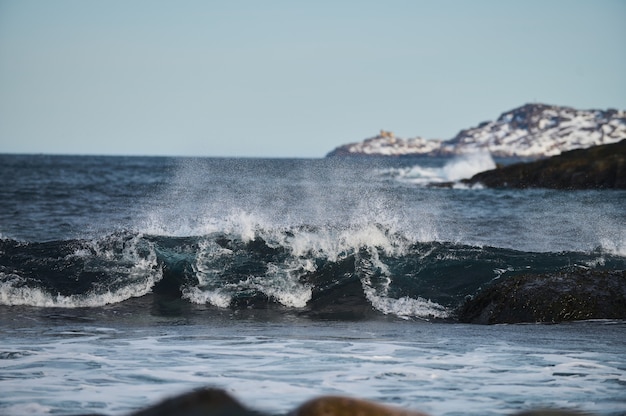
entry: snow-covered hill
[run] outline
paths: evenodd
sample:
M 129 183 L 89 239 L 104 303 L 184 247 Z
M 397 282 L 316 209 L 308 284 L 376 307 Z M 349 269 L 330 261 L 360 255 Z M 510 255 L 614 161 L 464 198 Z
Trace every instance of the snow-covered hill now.
M 564 151 L 604 144 L 614 143 L 626 138 L 626 111 L 610 110 L 578 110 L 568 107 L 554 106 L 542 104 L 528 104 L 502 114 L 496 121 L 484 122 L 475 127 L 463 130 L 450 140 L 428 140 L 420 137 L 405 139 L 396 137 L 390 132 L 383 131 L 378 135 L 360 142 L 343 145 L 330 152 L 327 156 L 372 155 L 398 156 L 411 155 L 450 155 L 461 154 L 479 150 L 488 150 L 493 156 L 508 157 L 539 158 L 557 155 Z
M 441 148 L 442 140 L 428 140 L 420 137 L 410 138 L 398 138 L 391 132 L 382 130 L 378 135 L 358 143 L 352 143 L 341 146 L 330 152 L 327 156 L 371 155 L 396 156 L 437 153 Z

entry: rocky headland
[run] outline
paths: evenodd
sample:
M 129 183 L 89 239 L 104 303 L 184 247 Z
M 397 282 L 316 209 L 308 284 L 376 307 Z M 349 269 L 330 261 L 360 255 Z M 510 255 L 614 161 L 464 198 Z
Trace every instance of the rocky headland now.
M 344 156 L 449 156 L 479 151 L 489 151 L 494 157 L 511 157 L 536 159 L 557 155 L 565 151 L 618 142 L 626 138 L 626 111 L 612 109 L 604 110 L 580 110 L 568 107 L 540 104 L 528 104 L 503 113 L 494 121 L 485 121 L 474 127 L 462 130 L 454 137 L 448 140 L 426 139 L 421 137 L 409 138 L 398 138 L 391 132 L 382 130 L 378 135 L 360 142 L 341 145 L 329 153 L 327 157 Z
M 487 187 L 500 188 L 540 188 L 563 189 L 626 189 L 626 138 L 618 143 L 596 146 L 586 149 L 572 150 L 550 158 L 526 163 L 518 163 L 479 173 L 468 180 L 464 180 L 465 184 L 474 185 L 479 183 Z

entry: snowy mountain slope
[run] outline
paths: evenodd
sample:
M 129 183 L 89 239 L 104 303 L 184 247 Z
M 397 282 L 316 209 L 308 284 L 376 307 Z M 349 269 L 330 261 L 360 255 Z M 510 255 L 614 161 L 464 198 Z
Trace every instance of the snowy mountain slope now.
M 409 138 L 401 138 L 395 137 L 394 133 L 382 130 L 377 136 L 366 139 L 362 142 L 346 144 L 337 148 L 326 156 L 370 155 L 395 156 L 437 153 L 441 148 L 442 140 L 428 140 L 421 137 Z
M 614 143 L 626 138 L 626 111 L 610 110 L 579 110 L 567 107 L 538 104 L 528 104 L 504 113 L 495 121 L 484 122 L 475 127 L 463 130 L 450 140 L 427 140 L 420 137 L 409 139 L 396 138 L 392 133 L 383 131 L 378 135 L 359 143 L 353 143 L 341 146 L 330 152 L 327 156 L 366 155 L 388 155 L 392 156 L 413 155 L 454 155 L 480 150 L 487 150 L 495 156 L 506 157 L 540 158 L 559 154 L 564 151 L 604 144 Z

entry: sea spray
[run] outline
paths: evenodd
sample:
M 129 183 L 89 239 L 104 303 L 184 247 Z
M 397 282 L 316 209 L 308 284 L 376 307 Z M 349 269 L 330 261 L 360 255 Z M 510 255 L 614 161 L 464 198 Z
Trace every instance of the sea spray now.
M 447 163 L 441 168 L 441 177 L 447 181 L 458 181 L 466 178 L 470 178 L 477 173 L 488 170 L 495 169 L 496 165 L 491 155 L 488 151 L 476 151 L 458 156 Z
M 359 185 L 359 181 L 366 180 L 361 171 L 333 160 L 287 164 L 286 168 L 280 171 L 274 171 L 273 161 L 251 160 L 232 161 L 216 159 L 181 159 L 174 170 L 172 180 L 157 193 L 143 215 L 137 218 L 133 228 L 144 233 L 180 236 L 202 235 L 223 231 L 229 232 L 237 228 L 251 238 L 253 228 L 272 229 L 297 226 L 316 225 L 340 226 L 361 223 L 384 223 L 388 225 L 402 217 L 402 212 L 395 209 L 398 203 L 397 198 L 391 193 L 378 189 L 374 172 L 370 173 L 372 182 Z M 258 170 L 271 177 L 272 181 L 261 184 L 249 176 L 251 170 Z
M 445 182 L 456 182 L 462 179 L 470 178 L 477 173 L 495 168 L 496 164 L 489 152 L 477 150 L 477 151 L 466 153 L 450 159 L 441 167 L 428 166 L 423 163 L 417 164 L 410 167 L 387 169 L 380 170 L 378 174 L 390 177 L 400 182 L 423 186 Z

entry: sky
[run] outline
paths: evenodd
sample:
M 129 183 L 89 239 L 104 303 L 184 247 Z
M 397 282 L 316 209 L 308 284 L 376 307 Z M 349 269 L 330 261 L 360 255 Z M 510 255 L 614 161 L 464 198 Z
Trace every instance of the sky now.
M 393 131 L 398 136 L 450 139 L 462 129 L 476 125 L 526 103 L 537 102 L 586 109 L 626 108 L 626 0 L 535 0 L 513 1 L 489 0 L 352 0 L 281 1 L 143 0 L 0 0 L 0 153 L 20 153 L 318 158 L 341 145 L 374 136 L 382 129 Z

